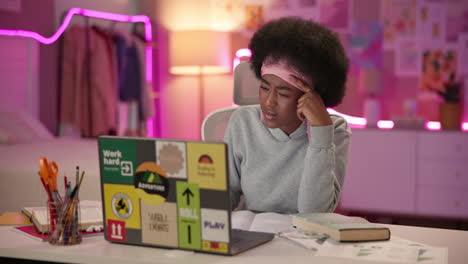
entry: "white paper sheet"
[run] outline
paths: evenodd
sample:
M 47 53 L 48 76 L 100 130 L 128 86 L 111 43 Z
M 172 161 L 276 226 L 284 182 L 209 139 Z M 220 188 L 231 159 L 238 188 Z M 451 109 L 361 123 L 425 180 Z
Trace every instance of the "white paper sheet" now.
M 448 263 L 448 248 L 436 247 L 396 237 L 392 237 L 389 241 L 367 242 L 359 243 L 341 243 L 333 240 L 324 235 L 315 233 L 306 233 L 295 229 L 278 233 L 280 238 L 284 238 L 304 248 L 315 251 L 317 256 L 323 256 L 345 258 L 361 260 L 383 261 L 393 263 L 405 263 L 444 264 Z
M 415 263 L 444 264 L 448 263 L 448 248 L 433 247 L 413 241 L 403 239 L 396 237 L 392 237 L 390 241 L 355 243 L 341 243 L 328 239 L 317 251 L 317 256 L 327 256 L 347 258 L 363 260 L 383 261 L 395 263 Z

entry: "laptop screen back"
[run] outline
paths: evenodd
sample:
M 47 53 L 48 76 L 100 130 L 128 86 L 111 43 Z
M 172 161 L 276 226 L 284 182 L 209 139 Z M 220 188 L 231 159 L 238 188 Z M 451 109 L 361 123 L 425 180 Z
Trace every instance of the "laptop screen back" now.
M 169 248 L 177 248 L 221 254 L 230 254 L 230 205 L 228 185 L 227 154 L 227 146 L 223 143 L 214 143 L 160 139 L 101 136 L 99 140 L 99 148 L 101 183 L 104 213 L 105 238 L 112 242 Z

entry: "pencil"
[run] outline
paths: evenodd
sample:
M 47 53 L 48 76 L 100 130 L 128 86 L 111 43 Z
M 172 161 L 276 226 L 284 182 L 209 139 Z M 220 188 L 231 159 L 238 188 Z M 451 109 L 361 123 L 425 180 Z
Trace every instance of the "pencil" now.
M 76 166 L 75 182 L 75 186 L 78 185 L 79 177 L 79 166 Z

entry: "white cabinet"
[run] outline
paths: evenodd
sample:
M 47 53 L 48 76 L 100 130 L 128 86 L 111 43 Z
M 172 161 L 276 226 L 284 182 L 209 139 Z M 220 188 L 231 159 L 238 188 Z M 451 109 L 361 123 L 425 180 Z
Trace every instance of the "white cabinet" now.
M 353 133 L 346 177 L 341 197 L 340 208 L 344 210 L 349 210 L 414 215 L 468 218 L 468 134 L 460 132 L 436 132 L 405 130 L 389 130 L 365 129 L 361 130 L 355 129 Z
M 416 153 L 415 143 L 416 139 L 416 132 L 386 131 L 373 129 L 371 130 L 354 130 L 351 142 L 351 148 L 349 156 L 347 172 L 341 198 L 341 208 L 348 209 L 385 212 L 390 211 L 395 211 L 407 213 L 414 212 L 415 208 L 415 178 L 414 173 L 416 169 L 415 159 Z
M 417 163 L 417 184 L 416 188 L 417 192 L 416 209 L 416 214 L 452 217 L 459 217 L 468 218 L 468 134 L 464 133 L 448 132 L 421 132 L 418 136 L 417 146 L 418 150 Z

